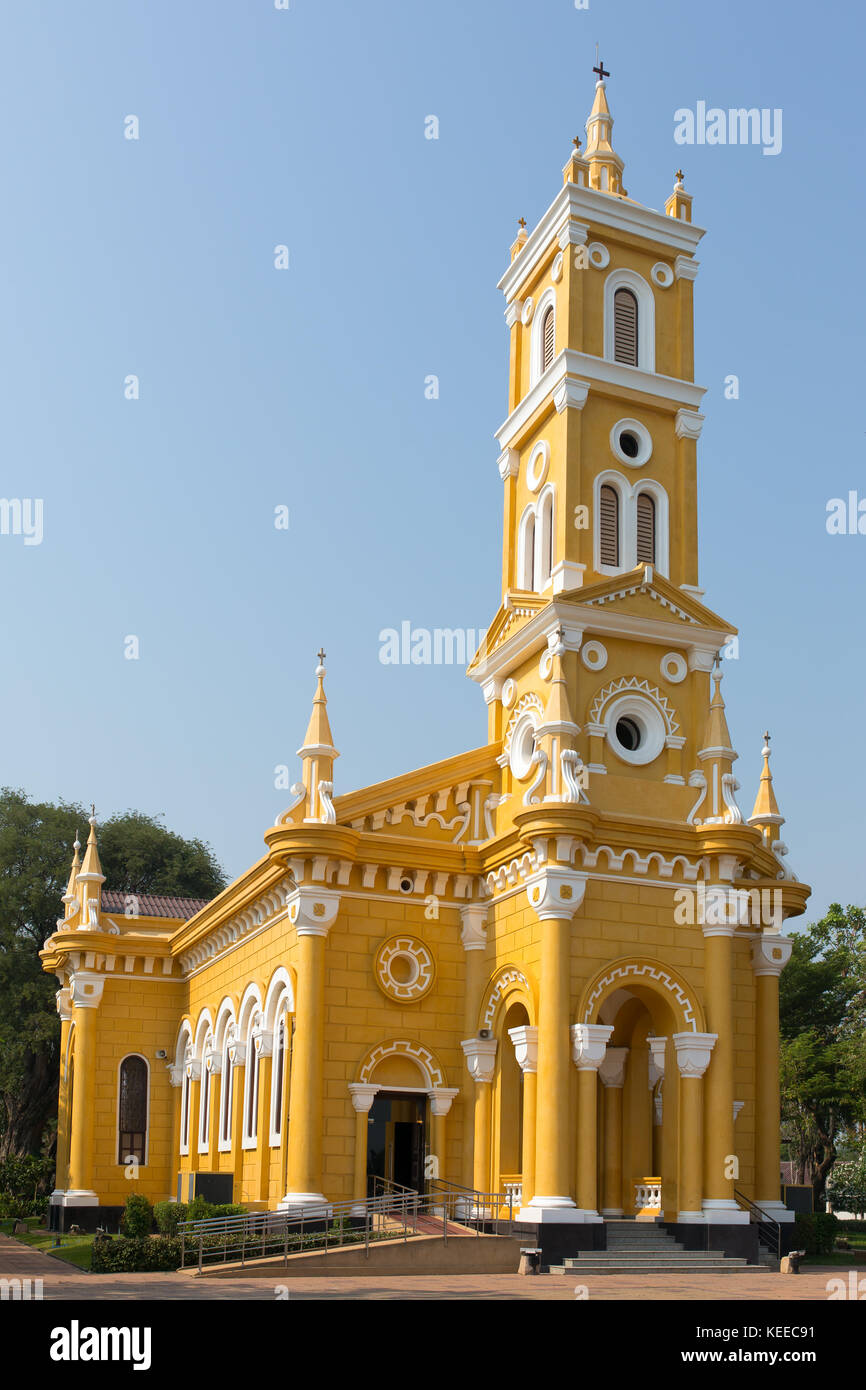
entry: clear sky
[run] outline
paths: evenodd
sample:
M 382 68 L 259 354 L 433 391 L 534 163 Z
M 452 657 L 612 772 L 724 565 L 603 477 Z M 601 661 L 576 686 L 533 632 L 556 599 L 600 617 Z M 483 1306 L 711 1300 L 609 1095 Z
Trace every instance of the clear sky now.
M 95 801 L 101 816 L 133 806 L 209 842 L 232 875 L 263 853 L 262 833 L 288 800 L 274 785 L 274 767 L 289 763 L 293 781 L 314 687 L 315 651 L 325 645 L 338 794 L 486 742 L 484 699 L 459 666 L 383 666 L 378 633 L 389 626 L 486 628 L 499 603 L 501 492 L 493 433 L 506 415 L 506 329 L 497 285 L 521 214 L 532 227 L 561 186 L 561 169 L 591 107 L 598 41 L 629 194 L 660 209 L 681 163 L 704 237 L 696 296 L 696 379 L 708 389 L 698 467 L 704 601 L 742 631 L 724 686 L 745 815 L 758 786 L 762 729 L 772 730 L 775 780 L 794 870 L 813 885 L 812 918 L 834 900 L 864 902 L 864 535 L 827 535 L 827 501 L 866 491 L 863 367 L 862 11 L 850 4 L 731 0 L 724 5 L 556 0 L 292 0 L 286 12 L 269 0 L 3 0 L 0 51 L 0 439 L 3 497 L 43 499 L 43 543 L 0 534 L 3 781 L 38 798 Z M 782 109 L 782 148 L 675 144 L 675 110 L 706 106 Z M 726 375 L 739 376 L 739 400 L 724 399 Z M 276 245 L 289 247 L 289 269 L 274 268 Z M 140 378 L 139 400 L 124 398 L 129 374 Z M 424 139 L 427 116 L 439 118 L 439 140 Z M 439 399 L 424 398 L 428 374 L 440 379 Z M 139 140 L 124 138 L 127 116 L 139 118 Z M 288 530 L 274 527 L 276 507 L 289 508 Z M 125 659 L 127 637 L 138 638 L 139 659 Z

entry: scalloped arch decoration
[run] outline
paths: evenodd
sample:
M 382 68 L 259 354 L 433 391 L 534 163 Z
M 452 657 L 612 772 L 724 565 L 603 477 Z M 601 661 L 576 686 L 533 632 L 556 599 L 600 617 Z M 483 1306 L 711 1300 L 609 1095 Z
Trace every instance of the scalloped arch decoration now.
M 508 966 L 499 972 L 495 980 L 489 989 L 480 1019 L 480 1028 L 492 1028 L 497 1006 L 510 986 L 515 984 L 524 988 L 533 1007 L 529 1011 L 531 1020 L 534 1014 L 534 1004 L 531 987 L 525 974 L 517 966 Z
M 675 710 L 670 704 L 666 697 L 657 687 L 651 686 L 648 680 L 635 677 L 622 677 L 618 681 L 612 682 L 597 692 L 590 709 L 588 722 L 598 724 L 602 722 L 602 713 L 605 706 L 616 696 L 628 691 L 633 691 L 647 696 L 658 708 L 664 719 L 668 735 L 674 735 L 679 727 Z
M 425 1079 L 425 1085 L 429 1088 L 437 1088 L 445 1085 L 443 1069 L 429 1049 L 405 1039 L 393 1039 L 379 1044 L 370 1051 L 365 1058 L 358 1073 L 358 1082 L 369 1083 L 376 1066 L 387 1057 L 394 1056 L 409 1058 L 417 1065 Z
M 511 744 L 514 732 L 521 715 L 530 710 L 535 711 L 539 716 L 543 716 L 543 705 L 539 696 L 533 692 L 522 696 L 513 709 L 506 731 L 503 747 L 505 756 L 510 754 Z
M 658 964 L 637 960 L 624 960 L 606 969 L 604 973 L 593 982 L 585 996 L 582 1022 L 589 1023 L 595 1015 L 603 996 L 617 988 L 627 987 L 629 983 L 646 985 L 659 991 L 663 990 L 671 996 L 670 1004 L 679 1015 L 683 1031 L 702 1032 L 703 1017 L 699 1001 L 690 997 L 689 988 L 675 972 Z

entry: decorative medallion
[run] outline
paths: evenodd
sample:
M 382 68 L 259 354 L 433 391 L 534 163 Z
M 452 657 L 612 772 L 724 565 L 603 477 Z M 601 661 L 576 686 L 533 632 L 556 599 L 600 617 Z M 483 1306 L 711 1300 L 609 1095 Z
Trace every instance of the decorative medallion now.
M 418 1001 L 428 993 L 434 983 L 435 969 L 432 954 L 426 946 L 416 938 L 408 935 L 400 935 L 389 938 L 381 944 L 376 953 L 374 967 L 376 981 L 382 991 L 388 998 L 401 1003 Z

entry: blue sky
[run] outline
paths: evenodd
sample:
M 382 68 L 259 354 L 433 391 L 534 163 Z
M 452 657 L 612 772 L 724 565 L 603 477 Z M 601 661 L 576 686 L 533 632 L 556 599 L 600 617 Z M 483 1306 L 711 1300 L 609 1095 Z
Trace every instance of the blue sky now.
M 506 331 L 497 284 L 521 214 L 532 226 L 560 187 L 562 166 L 591 106 L 598 41 L 629 194 L 660 209 L 681 162 L 705 236 L 696 291 L 696 379 L 708 389 L 699 459 L 702 578 L 708 604 L 741 629 L 740 660 L 726 663 L 725 693 L 747 815 L 758 783 L 762 729 L 772 729 L 776 785 L 795 872 L 815 886 L 811 917 L 833 900 L 863 902 L 863 582 L 866 536 L 828 536 L 827 500 L 865 489 L 862 401 L 862 41 L 861 12 L 841 3 L 692 4 L 490 0 L 293 0 L 287 13 L 268 0 L 88 0 L 82 5 L 5 0 L 0 48 L 0 308 L 0 438 L 3 497 L 44 499 L 43 544 L 0 535 L 3 781 L 40 798 L 94 800 L 101 815 L 134 806 L 209 842 L 232 875 L 263 853 L 262 833 L 287 800 L 274 786 L 274 766 L 294 762 L 309 716 L 316 649 L 325 644 L 338 793 L 486 742 L 483 697 L 458 666 L 388 666 L 379 661 L 379 630 L 393 626 L 485 628 L 499 603 L 501 496 L 493 434 L 506 413 Z M 783 150 L 674 144 L 674 111 L 706 104 L 783 109 Z M 140 399 L 124 399 L 124 378 L 139 375 Z M 740 399 L 723 397 L 727 374 L 740 377 Z M 277 244 L 289 246 L 289 270 L 273 268 Z M 439 400 L 424 399 L 427 374 L 440 377 Z M 139 117 L 140 139 L 124 139 L 126 116 Z M 289 507 L 289 530 L 274 529 L 276 506 Z M 124 659 L 126 636 L 139 638 L 139 660 Z M 423 138 L 429 114 L 439 117 L 439 140 Z

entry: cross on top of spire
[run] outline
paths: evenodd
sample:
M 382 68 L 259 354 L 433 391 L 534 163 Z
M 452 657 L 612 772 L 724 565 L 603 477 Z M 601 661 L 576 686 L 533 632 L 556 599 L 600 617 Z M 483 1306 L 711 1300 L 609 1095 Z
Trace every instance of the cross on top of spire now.
M 592 67 L 593 72 L 597 73 L 599 81 L 604 81 L 605 77 L 609 76 L 610 72 L 604 69 L 603 61 L 599 61 L 597 66 Z
M 326 656 L 324 649 L 320 649 L 317 654 L 320 664 L 323 664 Z

